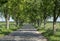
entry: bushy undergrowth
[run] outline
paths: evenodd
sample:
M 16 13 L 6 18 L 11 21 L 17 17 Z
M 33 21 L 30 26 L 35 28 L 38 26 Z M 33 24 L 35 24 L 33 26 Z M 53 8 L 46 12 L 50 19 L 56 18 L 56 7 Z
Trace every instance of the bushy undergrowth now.
M 14 25 L 10 25 L 9 29 L 6 28 L 5 25 L 0 25 L 1 26 L 0 29 L 0 36 L 4 36 L 10 34 L 12 32 L 17 30 L 18 29 L 20 28 L 18 27 L 17 27 Z
M 57 29 L 56 33 L 54 34 L 53 35 L 53 30 L 49 29 L 42 29 L 44 28 L 38 30 L 41 32 L 42 30 L 42 35 L 46 37 L 48 40 L 49 41 L 60 41 L 60 29 Z
M 48 23 L 50 22 L 47 23 L 45 29 L 43 23 L 42 24 L 40 27 L 36 26 L 34 27 L 40 32 L 42 32 L 40 33 L 48 39 L 48 41 L 60 41 L 60 23 L 56 23 L 56 25 L 57 29 L 55 34 L 53 34 L 53 29 L 52 31 L 53 27 L 52 28 L 53 24 L 52 22 Z

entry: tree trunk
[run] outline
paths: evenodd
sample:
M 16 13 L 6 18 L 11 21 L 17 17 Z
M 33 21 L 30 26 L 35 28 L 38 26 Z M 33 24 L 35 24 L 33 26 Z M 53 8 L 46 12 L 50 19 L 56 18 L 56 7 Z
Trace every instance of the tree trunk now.
M 19 18 L 17 21 L 17 27 L 19 27 L 20 21 L 19 23 Z
M 8 13 L 6 16 L 6 26 L 8 30 L 9 28 L 9 21 L 10 17 Z
M 18 20 L 15 20 L 16 24 L 16 28 L 18 23 L 17 21 Z
M 39 28 L 41 24 L 41 22 L 38 18 L 37 23 Z
M 39 20 L 38 18 L 37 22 L 38 28 L 39 26 Z
M 44 19 L 44 29 L 46 26 L 46 19 Z
M 56 21 L 53 21 L 53 34 L 57 33 L 56 32 Z
M 37 25 L 37 19 L 36 21 L 36 27 Z

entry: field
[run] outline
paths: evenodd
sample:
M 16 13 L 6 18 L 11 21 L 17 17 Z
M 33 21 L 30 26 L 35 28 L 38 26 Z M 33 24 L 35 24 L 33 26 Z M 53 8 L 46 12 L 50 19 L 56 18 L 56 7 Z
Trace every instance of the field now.
M 18 27 L 16 27 L 14 22 L 10 22 L 10 28 L 8 29 L 6 29 L 6 22 L 0 22 L 0 35 L 1 37 L 7 35 L 12 32 L 18 29 Z
M 53 24 L 52 22 L 48 22 L 47 24 L 46 22 L 46 27 L 44 29 L 43 24 L 43 22 L 41 26 L 41 27 L 36 28 L 38 29 L 38 31 L 42 32 L 42 35 L 46 37 L 48 40 L 49 41 L 60 41 L 60 23 L 57 22 L 56 25 L 57 30 L 56 31 L 55 35 L 51 34 L 54 32 L 52 32 Z

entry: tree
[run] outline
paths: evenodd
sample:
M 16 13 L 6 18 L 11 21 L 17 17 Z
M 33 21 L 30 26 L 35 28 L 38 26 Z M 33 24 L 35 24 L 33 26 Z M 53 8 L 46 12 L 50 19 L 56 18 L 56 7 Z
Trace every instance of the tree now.
M 46 21 L 51 14 L 51 10 L 50 12 L 51 8 L 51 0 L 47 1 L 49 0 L 42 0 L 41 5 L 41 10 L 43 17 L 42 15 L 44 23 L 44 27 L 45 29 Z
M 56 28 L 56 21 L 59 15 L 60 15 L 59 10 L 60 12 L 59 5 L 59 0 L 55 0 L 54 2 L 54 6 L 53 15 L 53 31 L 55 35 L 56 30 L 57 26 Z
M 1 10 L 2 14 L 5 18 L 6 22 L 6 26 L 8 30 L 9 28 L 9 17 L 10 17 L 8 13 L 9 12 L 9 8 L 7 4 L 8 2 L 8 0 L 1 0 L 0 3 L 1 1 L 0 5 L 1 3 Z
M 8 0 L 0 0 L 0 7 L 4 4 L 8 2 Z

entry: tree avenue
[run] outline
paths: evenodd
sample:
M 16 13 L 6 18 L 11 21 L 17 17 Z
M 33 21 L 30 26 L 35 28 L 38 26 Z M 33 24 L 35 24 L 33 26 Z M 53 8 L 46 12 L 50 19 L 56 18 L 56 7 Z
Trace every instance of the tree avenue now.
M 9 28 L 9 21 L 10 15 L 14 20 L 15 22 L 17 27 L 19 27 L 25 22 L 33 23 L 39 27 L 40 27 L 41 23 L 44 22 L 44 29 L 45 27 L 46 21 L 49 17 L 53 17 L 53 31 L 55 34 L 56 30 L 57 27 L 55 27 L 56 25 L 56 21 L 57 19 L 60 15 L 60 0 L 48 0 L 50 1 L 46 0 L 8 0 L 10 1 L 4 0 L 5 1 L 1 0 L 0 2 L 0 6 L 1 10 L 0 11 L 4 14 L 1 14 L 5 17 L 6 21 L 6 26 L 8 30 Z

